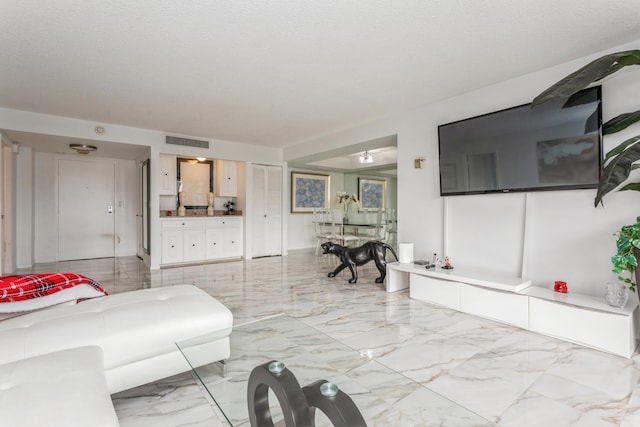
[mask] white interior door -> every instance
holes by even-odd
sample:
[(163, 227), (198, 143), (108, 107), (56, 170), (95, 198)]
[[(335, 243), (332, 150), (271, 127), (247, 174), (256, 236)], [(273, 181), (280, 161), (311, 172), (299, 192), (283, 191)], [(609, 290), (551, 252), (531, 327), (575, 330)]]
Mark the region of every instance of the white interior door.
[(259, 165), (252, 165), (252, 180), (253, 184), (252, 201), (253, 212), (251, 216), (252, 220), (252, 257), (266, 256), (265, 245), (267, 236), (265, 220), (266, 195), (265, 188), (265, 166)]
[(2, 201), (1, 199), (2, 206), (1, 213), (2, 231), (1, 229), (2, 237), (2, 269), (1, 274), (5, 275), (13, 272), (14, 269), (13, 264), (13, 199), (13, 156), (11, 147), (7, 146), (2, 146)]
[(115, 225), (114, 217), (115, 183), (115, 165), (113, 161), (107, 160), (90, 160), (60, 159), (58, 163), (58, 197), (59, 239), (58, 260), (66, 260), (111, 257), (115, 255), (114, 241)]
[(282, 168), (277, 166), (266, 166), (266, 203), (265, 207), (267, 236), (266, 243), (266, 251), (268, 255), (282, 255), (282, 249)]
[(282, 189), (282, 168), (275, 166), (252, 165), (253, 188), (252, 201), (253, 210), (252, 221), (252, 257), (282, 255)]

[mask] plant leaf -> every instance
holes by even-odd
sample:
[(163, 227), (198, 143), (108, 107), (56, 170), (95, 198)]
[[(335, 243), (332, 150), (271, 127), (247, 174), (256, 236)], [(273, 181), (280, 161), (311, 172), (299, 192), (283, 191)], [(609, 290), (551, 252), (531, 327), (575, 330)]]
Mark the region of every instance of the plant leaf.
[(625, 64), (618, 64), (617, 61), (623, 57), (632, 57), (636, 51), (630, 50), (606, 55), (593, 61), (559, 81), (544, 91), (533, 100), (532, 107), (557, 98), (566, 99), (576, 92), (586, 87), (593, 82), (603, 78), (608, 75), (622, 68)]
[(629, 55), (621, 57), (617, 62), (622, 65), (624, 66), (635, 65), (640, 65), (640, 50), (633, 50)]
[(619, 191), (626, 191), (631, 190), (636, 191), (640, 191), (640, 183), (630, 183), (619, 189)]
[(632, 124), (640, 120), (640, 110), (632, 113), (628, 113), (622, 114), (606, 122), (603, 126), (603, 135), (612, 134), (625, 129)]
[[(617, 248), (618, 252), (624, 252), (630, 248), (631, 244), (631, 239), (627, 236), (623, 236), (618, 239), (617, 244)], [(617, 258), (616, 257), (616, 261), (621, 261), (621, 259)]]
[(611, 156), (611, 151), (606, 157), (611, 159), (608, 164), (604, 167), (598, 186), (597, 192), (594, 203), (596, 207), (601, 203), (603, 197), (608, 193), (617, 187), (627, 179), (631, 171), (632, 164), (640, 159), (640, 144), (636, 143), (640, 141), (640, 136), (636, 136), (620, 144), (628, 147), (616, 155)]
[(594, 103), (595, 99), (593, 93), (578, 91), (570, 96), (563, 105), (562, 108), (569, 108), (586, 104)]
[(617, 147), (613, 149), (608, 152), (603, 160), (603, 164), (606, 165), (609, 160), (618, 155), (628, 148), (628, 147), (640, 142), (640, 135), (638, 135), (620, 143)]

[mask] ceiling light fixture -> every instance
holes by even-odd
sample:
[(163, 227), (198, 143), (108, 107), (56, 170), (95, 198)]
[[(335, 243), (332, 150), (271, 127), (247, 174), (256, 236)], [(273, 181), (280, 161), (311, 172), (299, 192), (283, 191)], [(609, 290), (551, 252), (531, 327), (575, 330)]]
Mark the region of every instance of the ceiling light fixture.
[(97, 147), (92, 145), (84, 144), (70, 144), (69, 147), (74, 150), (78, 152), (77, 153), (86, 155), (92, 152), (97, 150)]
[(200, 162), (204, 162), (206, 159), (206, 157), (197, 157), (196, 159)]
[(374, 159), (372, 155), (367, 151), (366, 151), (360, 155), (359, 159), (360, 163), (373, 163), (374, 161)]

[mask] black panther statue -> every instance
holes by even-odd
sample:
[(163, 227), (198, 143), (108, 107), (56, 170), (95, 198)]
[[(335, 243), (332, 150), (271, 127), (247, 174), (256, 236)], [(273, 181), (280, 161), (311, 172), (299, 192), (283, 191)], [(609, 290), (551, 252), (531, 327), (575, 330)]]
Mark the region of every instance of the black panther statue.
[(375, 283), (383, 283), (386, 275), (386, 251), (388, 248), (397, 260), (399, 260), (393, 248), (387, 244), (379, 241), (370, 241), (360, 246), (353, 248), (343, 246), (330, 242), (326, 242), (321, 245), (324, 254), (330, 253), (335, 255), (340, 259), (341, 263), (334, 271), (329, 273), (327, 277), (334, 277), (344, 269), (348, 267), (352, 276), (348, 283), (356, 283), (358, 278), (356, 266), (361, 266), (373, 260), (380, 273), (380, 277), (376, 278)]

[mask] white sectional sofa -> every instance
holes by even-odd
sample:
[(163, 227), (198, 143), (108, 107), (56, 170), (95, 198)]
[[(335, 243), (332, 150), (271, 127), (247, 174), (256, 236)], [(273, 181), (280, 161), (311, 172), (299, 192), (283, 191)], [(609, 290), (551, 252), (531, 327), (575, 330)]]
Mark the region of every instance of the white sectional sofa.
[[(65, 371), (86, 368), (85, 376), (96, 382), (94, 386), (77, 385), (85, 389), (82, 397), (104, 401), (106, 391), (109, 406), (108, 395), (189, 370), (190, 366), (176, 346), (176, 342), (207, 335), (206, 343), (202, 345), (203, 364), (227, 359), (230, 354), (230, 336), (233, 320), (231, 312), (221, 303), (200, 289), (188, 284), (161, 288), (147, 289), (88, 300), (75, 305), (58, 306), (17, 317), (0, 321), (0, 405), (0, 414), (16, 413), (21, 408), (15, 405), (16, 396), (31, 400), (26, 391), (38, 389), (43, 398), (37, 405), (39, 414), (58, 413), (59, 402), (67, 399), (66, 393), (74, 382), (66, 383)], [(50, 422), (45, 425), (90, 425), (94, 426), (113, 425), (101, 411), (92, 411), (97, 419), (81, 419), (89, 413), (80, 409), (81, 417), (76, 424), (67, 420), (61, 424)], [(12, 426), (42, 426), (36, 419), (28, 412), (21, 417), (21, 423)], [(101, 363), (102, 369), (95, 375), (95, 363)], [(75, 363), (63, 363), (60, 359), (71, 359)], [(34, 366), (39, 367), (36, 374), (31, 375)], [(55, 376), (50, 377), (45, 374), (50, 369)], [(106, 387), (100, 386), (101, 377)]]

